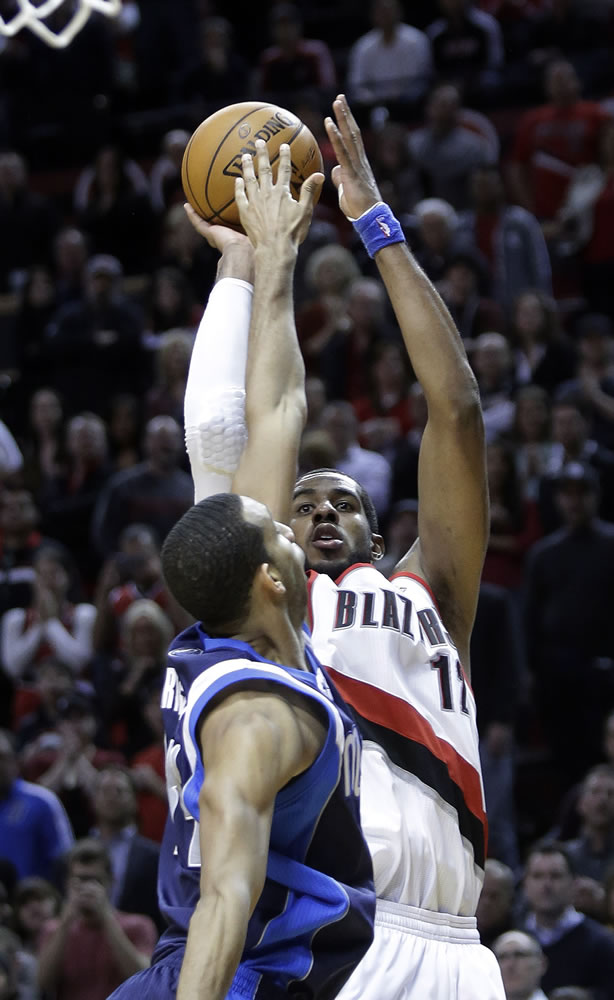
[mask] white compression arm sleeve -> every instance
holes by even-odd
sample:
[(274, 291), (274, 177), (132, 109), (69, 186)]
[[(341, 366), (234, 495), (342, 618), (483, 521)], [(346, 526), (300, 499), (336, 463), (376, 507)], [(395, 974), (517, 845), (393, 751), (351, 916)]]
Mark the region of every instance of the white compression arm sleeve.
[(245, 384), (248, 340), (253, 288), (248, 282), (230, 277), (219, 280), (213, 288), (197, 333), (191, 359), (184, 404), (185, 437), (195, 489), (195, 503), (214, 493), (229, 491), (247, 436), (245, 421)]

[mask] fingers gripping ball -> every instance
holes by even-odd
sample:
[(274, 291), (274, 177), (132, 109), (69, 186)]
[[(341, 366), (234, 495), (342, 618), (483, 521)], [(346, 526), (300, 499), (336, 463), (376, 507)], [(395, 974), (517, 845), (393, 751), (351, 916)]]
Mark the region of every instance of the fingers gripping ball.
[(289, 143), (292, 166), (291, 190), (294, 197), (298, 199), (302, 182), (313, 173), (323, 169), (322, 156), (314, 136), (296, 115), (273, 104), (258, 102), (243, 102), (221, 109), (202, 122), (188, 142), (182, 162), (182, 182), (185, 196), (197, 213), (209, 223), (225, 225), (237, 230), (241, 229), (238, 210), (234, 197), (235, 179), (241, 175), (241, 158), (244, 153), (255, 154), (257, 138), (266, 142), (275, 180), (281, 143)]

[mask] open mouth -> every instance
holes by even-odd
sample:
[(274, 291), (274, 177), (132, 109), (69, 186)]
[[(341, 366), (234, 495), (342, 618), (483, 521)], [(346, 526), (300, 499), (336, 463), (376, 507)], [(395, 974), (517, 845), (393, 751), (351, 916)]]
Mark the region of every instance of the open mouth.
[(335, 551), (342, 547), (344, 543), (337, 528), (333, 525), (329, 524), (321, 524), (316, 527), (311, 540), (311, 544), (316, 548), (322, 551)]

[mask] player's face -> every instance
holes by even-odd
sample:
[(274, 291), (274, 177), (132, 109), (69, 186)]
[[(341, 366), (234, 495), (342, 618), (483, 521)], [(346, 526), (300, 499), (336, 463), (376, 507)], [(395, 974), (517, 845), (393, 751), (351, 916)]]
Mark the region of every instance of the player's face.
[(288, 606), (291, 619), (298, 628), (305, 617), (307, 602), (307, 593), (305, 573), (305, 555), (296, 542), (293, 531), (287, 525), (274, 521), (268, 509), (265, 505), (246, 497), (242, 497), (244, 517), (262, 529), (264, 545), (271, 564), (278, 570), (288, 596)]
[(356, 485), (353, 480), (341, 474), (330, 473), (303, 477), (295, 490), (292, 507), (291, 526), (297, 541), (304, 553), (307, 568), (336, 578), (350, 566), (358, 562), (373, 562), (373, 538)]

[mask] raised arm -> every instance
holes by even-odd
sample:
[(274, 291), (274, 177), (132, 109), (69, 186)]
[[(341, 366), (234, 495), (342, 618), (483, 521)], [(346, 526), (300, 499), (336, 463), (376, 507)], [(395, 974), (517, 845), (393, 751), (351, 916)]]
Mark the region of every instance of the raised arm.
[[(474, 617), (488, 530), (488, 505), (482, 416), (477, 385), (466, 356), (462, 341), (440, 296), (412, 256), (404, 241), (384, 246), (375, 253), (375, 260), (390, 298), (413, 368), (424, 392), (428, 407), (428, 420), (422, 440), (419, 459), (419, 539), (396, 568), (417, 573), (427, 580), (439, 601), (444, 621), (466, 662), (468, 658), (468, 641)], [(326, 127), (338, 161), (332, 176), (340, 195), (340, 206), (349, 219), (357, 219), (382, 200), (365, 154), (360, 131), (343, 96), (333, 102), (336, 123), (327, 118)]]
[(275, 796), (286, 783), (310, 766), (323, 744), (324, 728), (304, 707), (293, 706), (278, 696), (243, 692), (229, 697), (206, 717), (200, 728), (200, 741), (205, 777), (199, 796), (201, 867), (201, 894), (190, 923), (176, 1000), (193, 1000), (198, 997), (220, 1000), (226, 996), (242, 954), (249, 920), (264, 886)]
[(266, 504), (275, 519), (286, 523), (289, 517), (292, 490), (296, 476), (298, 451), (306, 414), (304, 386), (304, 366), (296, 335), (293, 302), (293, 279), (298, 249), (308, 230), (315, 201), (323, 180), (323, 174), (313, 174), (303, 183), (298, 203), (290, 193), (291, 163), (289, 145), (281, 145), (277, 179), (274, 184), (266, 145), (261, 139), (256, 142), (258, 178), (255, 176), (252, 156), (244, 155), (242, 163), (243, 177), (237, 180), (236, 197), (242, 224), (254, 247), (255, 280), (247, 364), (246, 397), (247, 442), (232, 484), (233, 492), (251, 497)]

